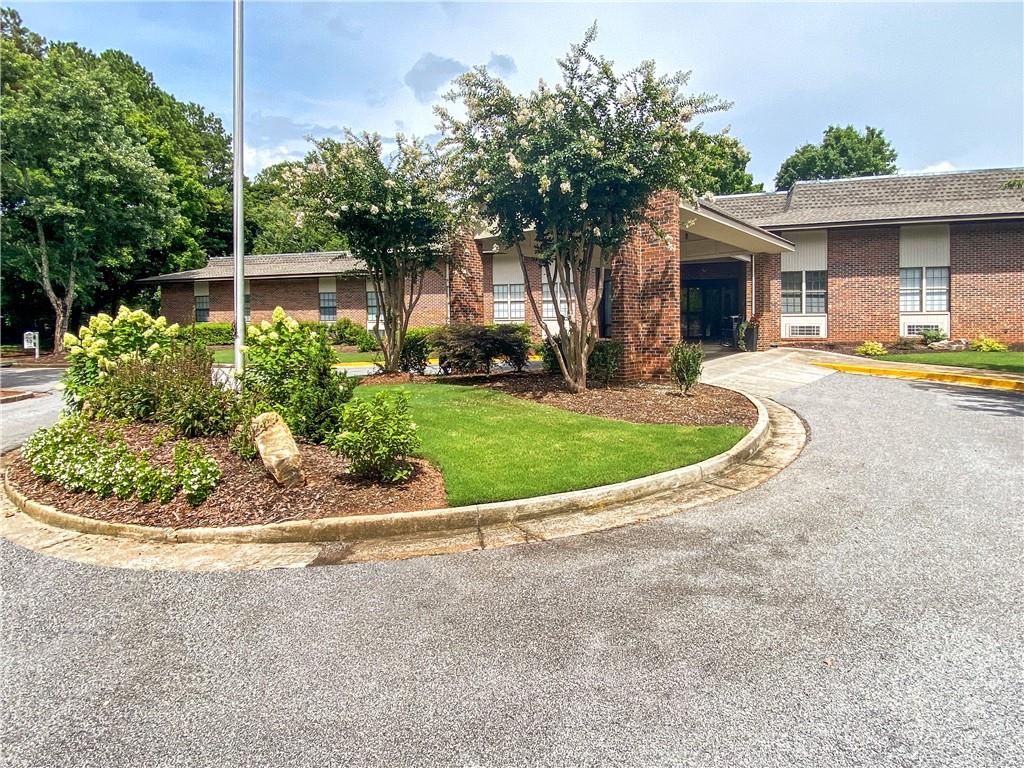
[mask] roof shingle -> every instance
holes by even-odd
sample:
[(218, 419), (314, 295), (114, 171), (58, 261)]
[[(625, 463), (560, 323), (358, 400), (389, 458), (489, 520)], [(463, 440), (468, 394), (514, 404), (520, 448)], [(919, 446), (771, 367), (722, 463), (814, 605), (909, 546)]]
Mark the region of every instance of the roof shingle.
[[(294, 277), (325, 276), (348, 273), (361, 273), (365, 269), (362, 262), (345, 252), (321, 252), (315, 253), (248, 255), (244, 258), (245, 278)], [(200, 280), (223, 280), (233, 278), (233, 257), (214, 257), (202, 268), (144, 278), (137, 282), (144, 283), (189, 282)]]
[(798, 181), (789, 192), (759, 193), (716, 197), (711, 206), (754, 225), (769, 228), (895, 220), (958, 218), (976, 216), (1024, 215), (1024, 194), (1018, 189), (1003, 189), (1004, 182), (1024, 177), (1024, 168), (1012, 168), (940, 173), (866, 177), (820, 181)]

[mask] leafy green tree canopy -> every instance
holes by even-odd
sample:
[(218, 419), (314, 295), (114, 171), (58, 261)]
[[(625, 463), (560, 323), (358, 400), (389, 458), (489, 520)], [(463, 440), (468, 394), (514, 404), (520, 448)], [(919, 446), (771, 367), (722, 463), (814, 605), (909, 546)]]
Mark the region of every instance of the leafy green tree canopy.
[(332, 222), (325, 217), (300, 215), (309, 205), (294, 195), (286, 182), (286, 176), (301, 173), (303, 165), (300, 161), (288, 161), (272, 165), (260, 171), (246, 190), (245, 209), (249, 250), (253, 253), (297, 253), (340, 250), (345, 249), (345, 241)]
[(169, 189), (169, 176), (156, 166), (135, 120), (133, 106), (126, 90), (106, 63), (73, 44), (58, 43), (26, 47), (12, 15), (3, 13), (2, 59), (14, 62), (18, 78), (4, 81), (0, 100), (5, 134), (0, 156), (4, 181), (2, 204), (5, 269), (10, 266), (39, 285), (54, 311), (55, 350), (61, 352), (75, 298), (90, 299), (103, 284), (105, 270), (119, 271), (143, 258), (150, 249), (162, 247), (180, 226), (180, 214)]
[[(653, 195), (669, 188), (692, 198), (698, 191), (694, 178), (707, 137), (688, 126), (696, 116), (727, 107), (714, 96), (684, 94), (689, 73), (659, 76), (650, 60), (619, 75), (610, 61), (591, 52), (596, 24), (559, 64), (562, 81), (552, 88), (542, 81), (534, 90), (521, 97), (481, 66), (460, 77), (448, 98), (465, 106), (465, 118), (443, 107), (437, 110), (456, 184), (505, 245), (517, 249), (527, 282), (526, 291), (534, 314), (553, 346), (562, 373), (572, 392), (586, 389), (587, 360), (596, 343), (598, 314), (609, 256), (624, 244), (635, 226), (650, 222), (646, 209)], [(551, 296), (567, 295), (567, 312), (554, 301), (558, 334), (549, 333), (531, 291), (523, 244), (530, 230)]]
[(398, 135), (394, 152), (385, 152), (380, 135), (346, 132), (346, 140), (325, 139), (314, 141), (315, 148), (302, 165), (286, 168), (281, 174), (304, 208), (297, 222), (302, 227), (310, 216), (318, 222), (317, 226), (328, 226), (345, 241), (351, 254), (365, 263), (376, 294), (380, 314), (379, 333), (386, 372), (397, 372), (412, 312), (422, 295), (424, 274), (438, 267), (448, 255), (457, 225), (446, 174), (435, 152), (423, 142)]
[(701, 194), (709, 192), (716, 195), (723, 195), (763, 191), (763, 183), (754, 184), (752, 175), (746, 169), (751, 157), (749, 151), (734, 137), (724, 134), (703, 134), (696, 137), (695, 153), (692, 163), (696, 170), (693, 175), (693, 188)]
[(852, 125), (827, 127), (820, 144), (806, 144), (800, 147), (784, 161), (775, 179), (776, 190), (788, 190), (796, 181), (855, 177), (896, 173), (897, 154), (885, 137), (883, 130), (868, 126), (862, 134)]

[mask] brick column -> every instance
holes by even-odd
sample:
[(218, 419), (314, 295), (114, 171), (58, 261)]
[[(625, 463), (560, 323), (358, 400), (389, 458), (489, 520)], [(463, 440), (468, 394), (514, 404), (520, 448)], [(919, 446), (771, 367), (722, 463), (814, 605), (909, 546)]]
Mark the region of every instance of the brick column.
[(451, 322), (460, 323), (484, 323), (483, 274), (482, 254), (478, 244), (472, 236), (466, 235), (453, 243), (452, 262), (449, 275), (450, 307)]
[(612, 263), (613, 298), (612, 305), (612, 337), (623, 342), (624, 354), (621, 377), (628, 380), (663, 378), (667, 376), (669, 351), (680, 339), (680, 211), (678, 193), (663, 192), (653, 197), (649, 207), (650, 214), (670, 240), (663, 239), (647, 224), (639, 227), (627, 243), (614, 257)]
[(754, 297), (754, 309), (758, 322), (758, 335), (757, 350), (767, 350), (771, 344), (779, 342), (781, 334), (781, 316), (780, 312), (781, 290), (781, 256), (777, 254), (757, 254), (753, 258), (756, 263), (754, 285), (751, 290)]

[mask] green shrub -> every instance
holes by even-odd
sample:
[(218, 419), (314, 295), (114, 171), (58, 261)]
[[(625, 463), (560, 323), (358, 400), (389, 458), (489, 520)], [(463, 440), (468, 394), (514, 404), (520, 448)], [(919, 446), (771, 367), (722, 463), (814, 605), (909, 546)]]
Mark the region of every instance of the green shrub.
[(597, 341), (588, 359), (588, 374), (593, 381), (604, 386), (608, 386), (617, 373), (621, 365), (624, 349), (622, 342), (608, 339), (602, 339)]
[(208, 322), (186, 326), (181, 329), (181, 336), (190, 343), (205, 347), (217, 345), (221, 346), (225, 345), (229, 346), (234, 344), (234, 331), (231, 323), (215, 322)]
[(897, 352), (911, 352), (916, 346), (916, 340), (912, 337), (900, 337), (892, 347), (893, 350)]
[(368, 331), (364, 325), (359, 324), (348, 318), (338, 318), (334, 324), (328, 326), (328, 336), (332, 344), (350, 346), (355, 346), (362, 352), (376, 351), (380, 348), (377, 339)]
[(699, 343), (691, 343), (682, 341), (675, 344), (671, 349), (669, 362), (670, 374), (683, 394), (688, 394), (689, 390), (697, 383), (701, 375), (704, 358), (703, 346)]
[(946, 333), (940, 329), (923, 328), (919, 334), (924, 344), (929, 344), (938, 342), (948, 339)]
[(250, 392), (244, 392), (240, 399), (238, 424), (229, 444), (229, 449), (245, 461), (253, 461), (259, 454), (254, 432), (252, 426), (252, 422), (255, 417), (272, 409), (267, 404), (259, 400)]
[(284, 418), (294, 435), (314, 443), (326, 443), (339, 428), (345, 404), (350, 398), (357, 381), (333, 369), (334, 355), (323, 327), (304, 328), (277, 307), (271, 320), (248, 328), (246, 366), (241, 381), (246, 395), (264, 403)]
[[(624, 347), (620, 341), (609, 339), (599, 339), (596, 344), (588, 359), (588, 374), (593, 382), (605, 386), (609, 385), (620, 368), (624, 354)], [(551, 341), (547, 341), (537, 346), (542, 358), (542, 367), (545, 373), (556, 375), (561, 374), (556, 355)]]
[(355, 400), (345, 408), (341, 429), (333, 440), (332, 448), (349, 461), (351, 473), (358, 477), (394, 482), (408, 478), (412, 470), (406, 458), (419, 447), (419, 439), (409, 411), (409, 395), (405, 392), (377, 392), (372, 400)]
[(855, 354), (870, 357), (879, 356), (887, 354), (887, 350), (885, 346), (878, 342), (872, 341), (865, 341), (855, 349)]
[(128, 419), (136, 421), (153, 421), (171, 426), (176, 433), (188, 437), (227, 434), (237, 421), (236, 393), (222, 387), (213, 380), (212, 356), (204, 347), (189, 345), (171, 350), (164, 356), (154, 361), (131, 356), (118, 362), (90, 393), (84, 403), (84, 412), (99, 419)]
[(133, 358), (157, 360), (177, 346), (181, 330), (176, 324), (168, 325), (164, 317), (154, 318), (142, 310), (132, 311), (122, 305), (114, 318), (102, 313), (93, 317), (81, 328), (78, 337), (70, 333), (65, 334), (64, 341), (69, 357), (69, 366), (64, 377), (65, 399), (72, 408), (79, 408), (83, 401), (118, 362)]
[(424, 375), (433, 347), (432, 338), (439, 328), (417, 328), (408, 330), (403, 347), (399, 362), (399, 369), (403, 372)]
[(980, 336), (971, 341), (970, 347), (973, 351), (982, 352), (1005, 352), (1009, 350), (1007, 345), (989, 337)]
[(159, 500), (162, 504), (171, 501), (180, 488), (190, 504), (197, 505), (207, 498), (220, 478), (220, 468), (201, 446), (191, 446), (183, 441), (176, 446), (174, 456), (175, 472), (152, 465), (147, 452), (134, 453), (126, 444), (118, 430), (110, 429), (101, 432), (83, 416), (75, 415), (63, 419), (52, 427), (37, 430), (24, 445), (22, 453), (33, 474), (45, 481), (54, 482), (73, 492), (91, 492), (102, 498), (116, 494), (118, 498), (127, 499), (134, 494), (142, 501)]
[(221, 470), (215, 459), (207, 454), (204, 448), (198, 444), (191, 445), (186, 441), (180, 441), (174, 447), (174, 476), (189, 504), (197, 506), (207, 499), (213, 491), (221, 476)]
[(484, 373), (489, 375), (494, 361), (505, 363), (516, 370), (522, 370), (528, 360), (530, 345), (529, 328), (524, 325), (492, 325), (452, 324), (436, 331), (431, 337), (433, 346), (438, 355), (441, 373), (469, 374)]

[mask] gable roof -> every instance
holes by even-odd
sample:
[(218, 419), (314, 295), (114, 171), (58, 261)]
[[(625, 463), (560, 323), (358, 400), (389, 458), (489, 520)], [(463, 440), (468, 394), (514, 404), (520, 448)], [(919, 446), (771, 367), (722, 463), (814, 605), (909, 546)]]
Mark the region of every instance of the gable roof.
[[(352, 257), (346, 252), (320, 252), (314, 253), (270, 254), (248, 255), (244, 257), (245, 278), (300, 277), (329, 276), (347, 273), (360, 274), (365, 272), (362, 262)], [(211, 257), (206, 266), (196, 269), (159, 275), (140, 279), (138, 283), (150, 283), (187, 282), (232, 279), (234, 266), (233, 257)]]
[(758, 193), (718, 196), (710, 203), (711, 207), (759, 227), (778, 228), (900, 221), (1024, 217), (1024, 192), (1018, 189), (1003, 189), (1004, 182), (1024, 177), (1024, 167), (938, 173), (879, 176), (817, 181), (797, 181), (789, 192)]

